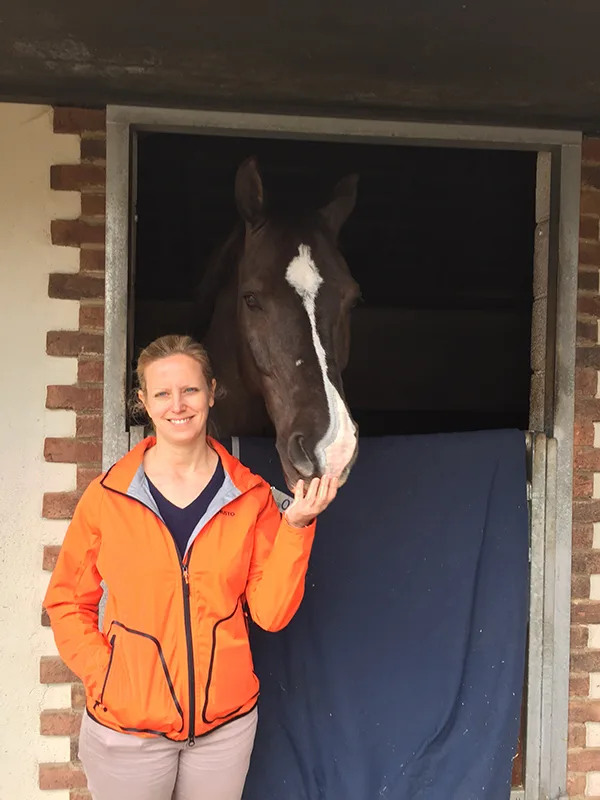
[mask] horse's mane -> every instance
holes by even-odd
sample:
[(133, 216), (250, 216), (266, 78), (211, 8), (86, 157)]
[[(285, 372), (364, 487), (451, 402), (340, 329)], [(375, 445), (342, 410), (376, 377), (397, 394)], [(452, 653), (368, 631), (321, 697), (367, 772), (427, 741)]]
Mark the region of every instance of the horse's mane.
[(196, 309), (195, 330), (196, 337), (200, 340), (205, 336), (209, 328), (218, 295), (222, 288), (228, 284), (233, 277), (241, 256), (244, 240), (244, 225), (240, 222), (234, 228), (225, 241), (215, 247), (208, 259), (203, 275), (195, 290)]

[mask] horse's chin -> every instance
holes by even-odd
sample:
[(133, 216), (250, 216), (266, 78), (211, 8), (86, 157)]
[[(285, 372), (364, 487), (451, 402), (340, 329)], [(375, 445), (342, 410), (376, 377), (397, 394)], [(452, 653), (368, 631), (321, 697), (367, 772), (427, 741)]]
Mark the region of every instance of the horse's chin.
[[(315, 474), (308, 477), (301, 474), (290, 464), (286, 463), (282, 463), (284, 478), (289, 491), (293, 494), (297, 483), (301, 480), (304, 482), (306, 488), (315, 477), (321, 478), (322, 474)], [(338, 488), (344, 486), (348, 479), (357, 457), (358, 453), (358, 444), (351, 460), (338, 477)]]
[(349, 464), (345, 467), (340, 476), (338, 476), (338, 489), (344, 486), (348, 479), (357, 457), (358, 453), (358, 445), (357, 445), (354, 452), (353, 456)]

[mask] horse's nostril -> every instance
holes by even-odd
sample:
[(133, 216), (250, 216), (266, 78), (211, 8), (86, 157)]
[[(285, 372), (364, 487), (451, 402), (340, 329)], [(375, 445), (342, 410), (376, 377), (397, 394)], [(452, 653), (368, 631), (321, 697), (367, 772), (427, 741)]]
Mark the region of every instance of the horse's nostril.
[(305, 477), (311, 477), (316, 471), (315, 465), (306, 449), (303, 436), (299, 433), (294, 433), (289, 437), (288, 452), (291, 461), (296, 470)]

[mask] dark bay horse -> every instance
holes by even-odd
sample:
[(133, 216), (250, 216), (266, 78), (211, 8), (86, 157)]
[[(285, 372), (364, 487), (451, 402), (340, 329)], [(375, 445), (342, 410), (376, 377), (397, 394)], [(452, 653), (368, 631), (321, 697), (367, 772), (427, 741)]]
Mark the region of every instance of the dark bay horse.
[(338, 476), (341, 484), (345, 481), (357, 455), (358, 429), (346, 404), (341, 375), (349, 359), (351, 310), (360, 292), (337, 245), (338, 233), (355, 206), (358, 176), (347, 176), (336, 185), (326, 206), (303, 214), (281, 214), (267, 208), (261, 175), (254, 157), (240, 165), (235, 180), (235, 196), (241, 222), (211, 259), (198, 290), (199, 334), (210, 352), (218, 382), (225, 395), (216, 403), (213, 421), (219, 436), (255, 436), (275, 434), (277, 450), (290, 489), (300, 478), (305, 480), (328, 473)]

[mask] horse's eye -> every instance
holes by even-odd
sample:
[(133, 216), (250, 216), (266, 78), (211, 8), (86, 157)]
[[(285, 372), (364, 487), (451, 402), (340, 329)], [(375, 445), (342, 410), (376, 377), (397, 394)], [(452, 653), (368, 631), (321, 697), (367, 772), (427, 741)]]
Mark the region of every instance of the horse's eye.
[(251, 293), (246, 293), (248, 294), (244, 294), (244, 299), (246, 304), (249, 309), (254, 310), (259, 309), (260, 305), (255, 295)]

